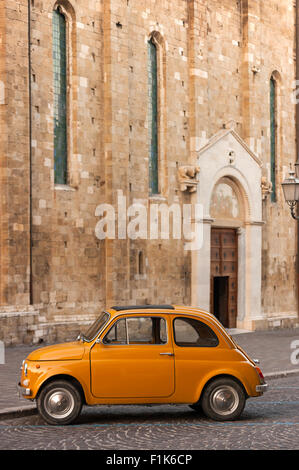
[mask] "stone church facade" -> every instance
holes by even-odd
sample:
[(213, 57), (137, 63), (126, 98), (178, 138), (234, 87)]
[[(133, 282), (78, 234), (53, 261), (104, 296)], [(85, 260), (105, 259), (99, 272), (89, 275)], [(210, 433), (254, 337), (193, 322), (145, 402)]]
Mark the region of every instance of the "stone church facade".
[[(103, 310), (113, 305), (172, 303), (197, 306), (215, 313), (227, 327), (251, 330), (298, 325), (297, 228), (284, 201), (280, 184), (296, 160), (296, 116), (293, 95), (296, 76), (295, 3), (291, 0), (84, 0), (2, 0), (0, 6), (0, 339), (10, 344), (71, 339)], [(117, 204), (120, 191), (128, 205), (138, 202), (150, 212), (153, 205), (202, 206), (202, 218), (193, 217), (193, 227), (200, 226), (204, 235), (198, 250), (187, 250), (184, 239), (171, 237), (135, 238), (126, 236), (102, 239), (96, 236), (97, 208), (105, 203), (121, 213)]]

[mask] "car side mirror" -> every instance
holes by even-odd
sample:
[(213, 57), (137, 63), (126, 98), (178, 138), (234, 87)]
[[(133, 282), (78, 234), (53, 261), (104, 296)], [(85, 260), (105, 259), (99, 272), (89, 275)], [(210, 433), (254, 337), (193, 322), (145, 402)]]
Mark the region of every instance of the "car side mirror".
[(98, 338), (95, 343), (98, 344), (103, 344), (103, 342), (101, 338)]

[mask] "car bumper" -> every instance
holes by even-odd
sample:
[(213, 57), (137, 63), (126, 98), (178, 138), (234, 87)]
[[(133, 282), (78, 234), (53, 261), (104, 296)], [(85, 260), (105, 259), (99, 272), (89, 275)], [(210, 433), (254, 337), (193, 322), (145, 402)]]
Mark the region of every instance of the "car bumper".
[(17, 387), (18, 389), (19, 396), (22, 396), (27, 397), (32, 395), (32, 392), (30, 388), (27, 388), (23, 387), (19, 382)]
[(259, 384), (261, 385), (257, 385), (256, 388), (256, 392), (261, 393), (263, 393), (267, 391), (269, 387), (268, 384)]

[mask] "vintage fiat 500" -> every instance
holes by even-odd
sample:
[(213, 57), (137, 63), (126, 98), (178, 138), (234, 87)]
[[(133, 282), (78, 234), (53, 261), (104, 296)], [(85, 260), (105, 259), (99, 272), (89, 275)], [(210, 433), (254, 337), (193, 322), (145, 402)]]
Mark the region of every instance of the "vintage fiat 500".
[(102, 313), (85, 334), (80, 334), (76, 341), (42, 348), (35, 350), (23, 361), (20, 386), (23, 395), (30, 400), (36, 400), (38, 411), (47, 423), (55, 425), (69, 424), (75, 421), (81, 411), (82, 405), (121, 404), (188, 404), (197, 412), (200, 408), (208, 418), (221, 421), (237, 419), (241, 415), (248, 397), (259, 397), (267, 388), (263, 375), (256, 364), (232, 339), (217, 319), (213, 315), (198, 309), (169, 305), (155, 306), (114, 307)]

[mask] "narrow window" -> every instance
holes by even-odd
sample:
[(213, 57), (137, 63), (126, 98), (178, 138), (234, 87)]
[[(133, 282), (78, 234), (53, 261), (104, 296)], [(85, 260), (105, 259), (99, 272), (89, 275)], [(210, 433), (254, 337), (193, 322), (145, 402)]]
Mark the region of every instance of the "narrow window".
[(138, 254), (138, 273), (139, 275), (143, 275), (144, 273), (144, 258), (143, 253), (141, 250)]
[(158, 66), (157, 47), (152, 38), (148, 43), (148, 78), (149, 88), (148, 92), (149, 98), (149, 138), (150, 142), (149, 165), (149, 188), (151, 194), (159, 194), (159, 187), (158, 168), (159, 160), (158, 149), (159, 145), (158, 140)]
[(277, 109), (276, 96), (276, 83), (275, 79), (271, 76), (270, 83), (270, 142), (270, 156), (271, 176), (272, 188), (271, 201), (276, 203), (276, 166), (277, 144), (277, 121), (276, 117), (277, 113), (276, 114)]
[(59, 9), (53, 11), (53, 56), (54, 78), (54, 180), (55, 184), (67, 184), (67, 156), (68, 152), (67, 137), (67, 52), (66, 29), (66, 19)]

